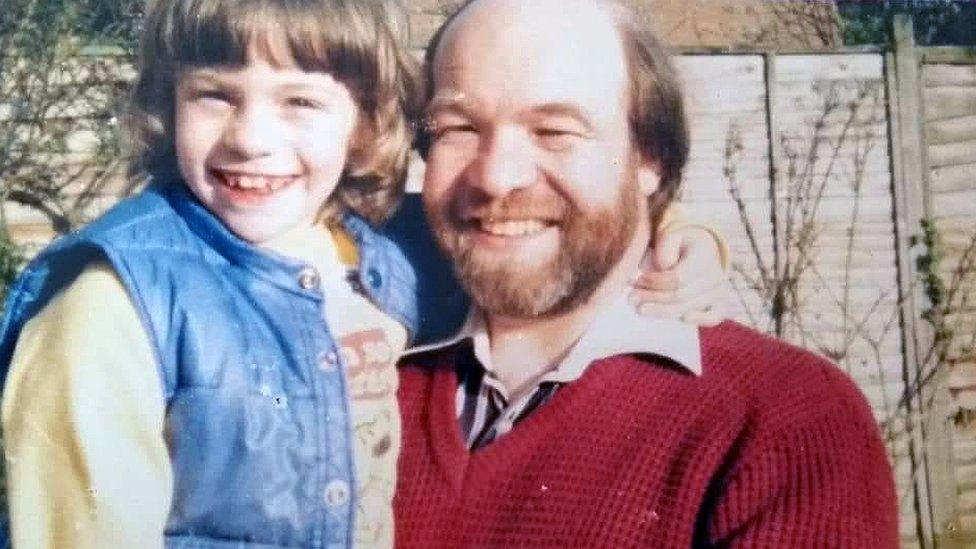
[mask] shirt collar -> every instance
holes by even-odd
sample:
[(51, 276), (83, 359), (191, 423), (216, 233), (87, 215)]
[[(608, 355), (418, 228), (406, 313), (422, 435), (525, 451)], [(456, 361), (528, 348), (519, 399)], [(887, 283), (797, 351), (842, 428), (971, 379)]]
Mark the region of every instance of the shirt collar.
[[(600, 310), (582, 336), (556, 368), (543, 376), (540, 380), (566, 383), (579, 378), (591, 362), (614, 355), (636, 353), (657, 355), (672, 361), (694, 375), (702, 375), (702, 366), (699, 333), (697, 326), (670, 319), (641, 316), (623, 295), (609, 303)], [(453, 336), (445, 340), (409, 349), (405, 354), (411, 354), (445, 348), (467, 339), (472, 339), (476, 358), (489, 373), (493, 371), (490, 356), (490, 348), (486, 324), (480, 311), (472, 307), (462, 328)]]

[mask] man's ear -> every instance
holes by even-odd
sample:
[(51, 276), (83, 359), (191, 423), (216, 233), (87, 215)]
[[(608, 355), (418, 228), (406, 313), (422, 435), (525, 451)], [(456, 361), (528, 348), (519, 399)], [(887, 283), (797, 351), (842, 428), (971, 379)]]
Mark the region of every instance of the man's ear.
[(657, 163), (652, 161), (641, 161), (638, 167), (637, 173), (637, 177), (639, 188), (642, 194), (648, 197), (652, 195), (658, 190), (661, 180), (659, 167)]

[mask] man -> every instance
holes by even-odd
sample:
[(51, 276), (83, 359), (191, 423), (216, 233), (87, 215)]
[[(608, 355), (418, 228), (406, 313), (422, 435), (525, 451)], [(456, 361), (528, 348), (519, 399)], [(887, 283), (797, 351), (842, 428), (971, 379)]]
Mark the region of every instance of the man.
[(396, 538), (399, 546), (776, 547), (896, 547), (897, 539), (895, 499), (890, 467), (871, 412), (850, 379), (821, 358), (733, 323), (700, 330), (672, 321), (647, 322), (619, 299), (653, 235), (659, 212), (675, 196), (689, 141), (676, 76), (661, 46), (618, 5), (594, 0), (474, 0), (448, 21), (427, 52), (431, 90), (424, 203), (432, 229), (476, 307), (459, 337), (403, 359), (400, 394), (404, 437), (396, 499)]

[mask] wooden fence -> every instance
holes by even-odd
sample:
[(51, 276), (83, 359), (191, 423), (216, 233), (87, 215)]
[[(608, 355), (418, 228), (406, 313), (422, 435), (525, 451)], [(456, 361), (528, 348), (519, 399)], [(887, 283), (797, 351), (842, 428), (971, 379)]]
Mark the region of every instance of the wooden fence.
[[(887, 438), (900, 496), (902, 541), (905, 547), (973, 546), (976, 541), (976, 373), (973, 346), (976, 329), (976, 279), (973, 244), (976, 234), (976, 50), (914, 47), (908, 21), (901, 20), (894, 51), (849, 50), (830, 53), (683, 54), (678, 60), (690, 102), (694, 150), (685, 177), (684, 204), (694, 214), (720, 226), (731, 241), (736, 299), (730, 305), (735, 318), (808, 347), (833, 359), (857, 381), (871, 404)], [(922, 221), (929, 221), (941, 244), (941, 261), (932, 264), (946, 283), (952, 306), (947, 315), (939, 315), (925, 278), (930, 261)]]

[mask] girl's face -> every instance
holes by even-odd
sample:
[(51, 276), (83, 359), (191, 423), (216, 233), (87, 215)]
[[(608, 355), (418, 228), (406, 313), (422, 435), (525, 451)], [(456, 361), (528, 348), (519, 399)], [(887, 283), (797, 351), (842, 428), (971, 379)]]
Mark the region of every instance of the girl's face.
[(206, 67), (183, 70), (177, 81), (175, 99), (175, 144), (180, 172), (192, 193), (233, 232), (243, 239), (259, 245), (270, 241), (294, 228), (311, 225), (338, 183), (343, 171), (358, 119), (358, 108), (347, 87), (325, 72), (306, 72), (296, 67), (276, 67), (257, 57), (242, 68)]

